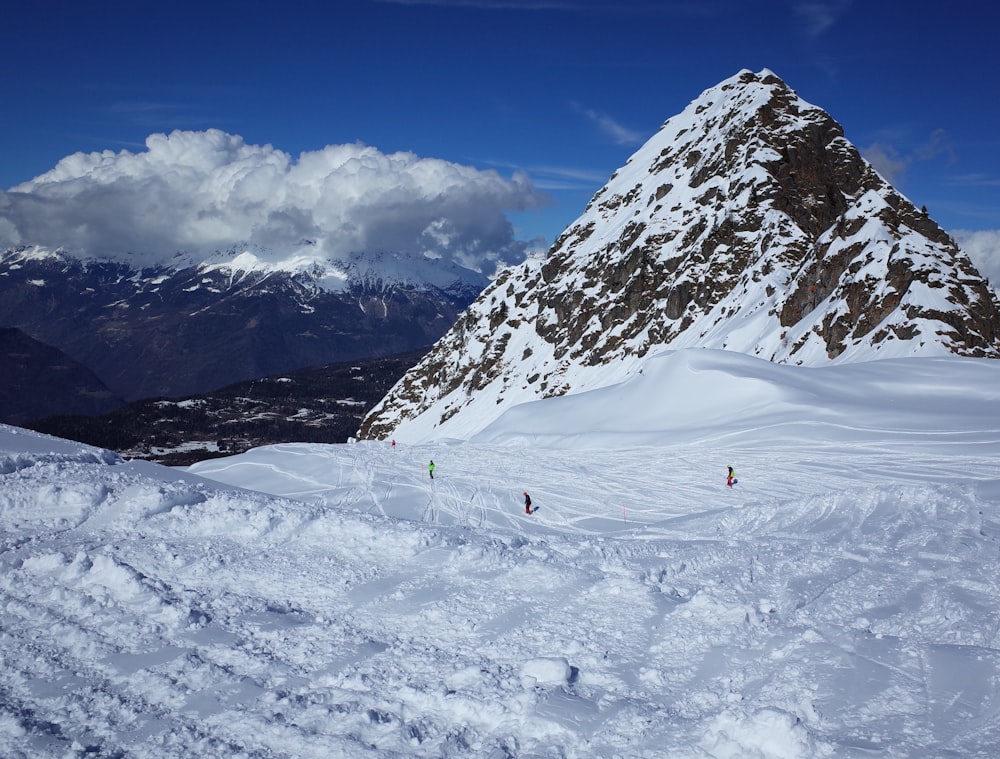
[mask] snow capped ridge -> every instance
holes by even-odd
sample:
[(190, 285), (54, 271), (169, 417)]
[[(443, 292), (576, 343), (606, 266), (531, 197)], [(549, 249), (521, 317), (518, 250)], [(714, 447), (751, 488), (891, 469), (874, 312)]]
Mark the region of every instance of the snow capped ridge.
[(15, 265), (24, 261), (63, 261), (86, 268), (112, 266), (132, 269), (135, 279), (169, 276), (189, 271), (205, 274), (221, 274), (235, 282), (261, 280), (273, 275), (284, 275), (307, 287), (332, 292), (344, 291), (355, 287), (385, 289), (394, 287), (423, 288), (432, 287), (455, 290), (474, 288), (478, 293), (489, 283), (488, 277), (449, 260), (436, 259), (420, 253), (396, 252), (359, 252), (343, 258), (330, 258), (308, 241), (290, 251), (275, 251), (253, 246), (236, 246), (216, 252), (201, 261), (187, 253), (177, 252), (167, 265), (150, 265), (142, 255), (118, 257), (83, 256), (61, 249), (52, 249), (41, 246), (21, 246), (0, 252), (0, 261), (7, 265)]
[(238, 248), (219, 253), (199, 266), (200, 270), (263, 275), (282, 273), (323, 290), (339, 291), (355, 287), (382, 289), (396, 286), (415, 287), (438, 287), (473, 286), (480, 292), (489, 282), (485, 276), (449, 261), (440, 261), (424, 255), (401, 252), (374, 252), (356, 253), (343, 259), (329, 257), (305, 243), (301, 248), (285, 254)]
[[(516, 403), (582, 391), (614, 382), (640, 367), (642, 358), (665, 349), (712, 348), (739, 352), (778, 363), (817, 366), (891, 358), (956, 355), (1000, 359), (1000, 305), (973, 265), (943, 230), (880, 177), (845, 137), (842, 127), (823, 110), (804, 101), (773, 72), (745, 70), (707, 90), (670, 120), (619, 169), (554, 244), (543, 263), (529, 262), (502, 273), (426, 357), (369, 416), (359, 434), (368, 438), (389, 435), (401, 425), (427, 435), (479, 428)], [(474, 408), (475, 424), (454, 420)]]

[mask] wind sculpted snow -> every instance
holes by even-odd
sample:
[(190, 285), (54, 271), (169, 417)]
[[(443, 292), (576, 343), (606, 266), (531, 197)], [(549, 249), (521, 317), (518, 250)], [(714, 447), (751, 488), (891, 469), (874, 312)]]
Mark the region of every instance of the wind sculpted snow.
[[(733, 354), (685, 351), (656, 357), (615, 388), (515, 408), (471, 440), (279, 445), (175, 471), (10, 427), (0, 427), (0, 652), (0, 755), (7, 757), (119, 756), (138, 757), (883, 757), (996, 756), (1000, 751), (1000, 390), (1000, 364), (983, 360), (907, 359), (836, 368), (779, 367)], [(736, 468), (737, 486), (724, 485), (728, 464)], [(524, 515), (523, 490), (539, 509)]]

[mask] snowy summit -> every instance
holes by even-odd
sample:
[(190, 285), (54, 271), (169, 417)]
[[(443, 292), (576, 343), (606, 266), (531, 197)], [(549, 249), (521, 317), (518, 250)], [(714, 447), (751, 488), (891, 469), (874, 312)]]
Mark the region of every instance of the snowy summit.
[(706, 91), (641, 147), (595, 196), (581, 216), (559, 238), (543, 262), (532, 260), (502, 273), (427, 356), (365, 421), (362, 437), (467, 436), (470, 418), (479, 424), (524, 401), (583, 391), (623, 380), (650, 351), (696, 347), (735, 351), (777, 362), (811, 366), (899, 357), (955, 355), (1000, 358), (1000, 305), (973, 265), (939, 226), (898, 193), (863, 160), (828, 113), (804, 101), (771, 71), (744, 71)]

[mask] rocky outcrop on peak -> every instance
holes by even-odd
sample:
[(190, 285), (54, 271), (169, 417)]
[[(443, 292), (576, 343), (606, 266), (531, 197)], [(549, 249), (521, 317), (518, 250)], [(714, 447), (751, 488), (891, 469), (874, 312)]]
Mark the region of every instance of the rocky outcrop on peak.
[(608, 182), (554, 244), (543, 261), (530, 261), (499, 276), (453, 327), (367, 418), (358, 434), (369, 438), (448, 425), (459, 434), (479, 429), (514, 403), (589, 389), (625, 372), (650, 351), (689, 348), (723, 348), (778, 362), (810, 366), (887, 358), (945, 355), (1000, 358), (1000, 304), (971, 262), (937, 224), (889, 185), (860, 155), (831, 115), (803, 100), (771, 71), (744, 71), (710, 89), (665, 124)]

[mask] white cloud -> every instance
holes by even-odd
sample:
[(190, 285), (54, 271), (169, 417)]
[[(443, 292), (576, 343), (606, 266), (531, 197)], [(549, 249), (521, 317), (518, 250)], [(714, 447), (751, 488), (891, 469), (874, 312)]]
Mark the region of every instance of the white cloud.
[(525, 244), (515, 240), (505, 212), (539, 207), (544, 199), (523, 173), (506, 180), (497, 173), (404, 152), (388, 154), (362, 144), (334, 145), (293, 158), (270, 145), (247, 145), (241, 137), (213, 129), (201, 132), (183, 131), (148, 136), (144, 152), (78, 153), (64, 158), (49, 172), (0, 195), (0, 245), (39, 245), (92, 256), (123, 258), (145, 265), (165, 261), (179, 251), (204, 258), (218, 250), (247, 245), (280, 254), (309, 240), (322, 255), (334, 258), (365, 251), (407, 251), (451, 259), (491, 273), (496, 260), (507, 263), (523, 259)]
[(852, 0), (827, 0), (811, 2), (799, 2), (794, 5), (794, 11), (804, 24), (807, 36), (814, 38), (821, 36), (832, 27), (845, 12), (850, 8)]
[(916, 146), (908, 155), (902, 155), (893, 145), (877, 142), (859, 151), (889, 183), (895, 183), (901, 179), (908, 168), (914, 163), (934, 160), (939, 157), (943, 157), (950, 163), (954, 163), (956, 159), (955, 152), (947, 134), (942, 128), (933, 131), (924, 143)]
[(534, 186), (539, 189), (548, 191), (565, 190), (578, 190), (595, 191), (606, 183), (612, 169), (585, 169), (563, 166), (534, 164), (522, 168), (531, 175)]
[(947, 180), (947, 184), (951, 186), (964, 187), (1000, 187), (1000, 177), (993, 176), (981, 173), (954, 176)]
[(876, 170), (889, 184), (894, 184), (902, 177), (911, 160), (902, 157), (896, 149), (890, 145), (879, 143), (874, 143), (869, 146), (860, 150), (861, 154)]
[(639, 145), (649, 136), (623, 126), (612, 117), (606, 114), (590, 109), (581, 109), (584, 115), (617, 144), (622, 145)]
[(969, 257), (983, 276), (989, 279), (991, 286), (995, 289), (1000, 289), (1000, 230), (982, 230), (978, 231), (956, 230), (950, 233), (959, 246)]

